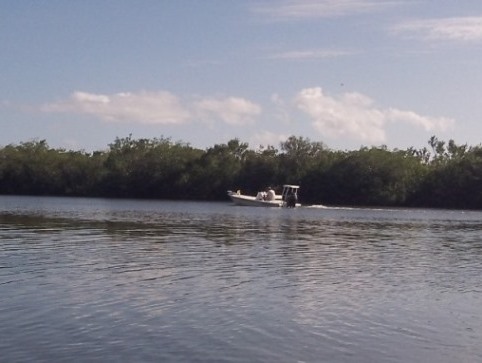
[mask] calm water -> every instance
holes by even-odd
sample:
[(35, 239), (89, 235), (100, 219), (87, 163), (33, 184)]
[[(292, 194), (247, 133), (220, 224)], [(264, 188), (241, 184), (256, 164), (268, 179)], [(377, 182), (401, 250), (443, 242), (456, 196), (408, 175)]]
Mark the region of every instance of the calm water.
[(299, 208), (294, 210), (236, 207), (228, 203), (205, 203), (88, 199), (13, 197), (0, 197), (0, 362), (410, 362), (482, 362), (482, 213), (456, 211)]

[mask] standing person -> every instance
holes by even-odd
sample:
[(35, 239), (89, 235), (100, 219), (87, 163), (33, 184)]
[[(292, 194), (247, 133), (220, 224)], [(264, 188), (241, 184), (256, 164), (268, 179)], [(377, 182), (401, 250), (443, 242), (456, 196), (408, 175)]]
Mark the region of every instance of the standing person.
[(286, 204), (288, 208), (295, 208), (298, 198), (296, 192), (297, 191), (292, 190), (288, 196), (287, 195), (287, 199)]

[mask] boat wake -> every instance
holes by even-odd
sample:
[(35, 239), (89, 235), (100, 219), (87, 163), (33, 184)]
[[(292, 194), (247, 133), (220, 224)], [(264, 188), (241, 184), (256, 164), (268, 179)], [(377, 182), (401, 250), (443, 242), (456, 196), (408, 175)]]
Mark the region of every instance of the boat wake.
[(306, 208), (319, 209), (340, 210), (359, 210), (380, 211), (389, 212), (391, 211), (396, 212), (394, 211), (399, 211), (401, 209), (391, 208), (385, 208), (369, 207), (371, 208), (365, 207), (350, 207), (340, 206), (340, 207), (321, 205), (304, 205), (301, 207)]

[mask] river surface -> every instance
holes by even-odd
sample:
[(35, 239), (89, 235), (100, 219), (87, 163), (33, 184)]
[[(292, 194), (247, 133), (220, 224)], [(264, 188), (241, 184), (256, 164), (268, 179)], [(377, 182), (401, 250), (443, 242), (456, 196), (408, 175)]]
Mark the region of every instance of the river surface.
[(222, 362), (482, 362), (482, 213), (465, 211), (320, 208), (275, 209), (232, 206), (230, 202), (220, 203), (26, 197), (0, 196), (0, 362)]

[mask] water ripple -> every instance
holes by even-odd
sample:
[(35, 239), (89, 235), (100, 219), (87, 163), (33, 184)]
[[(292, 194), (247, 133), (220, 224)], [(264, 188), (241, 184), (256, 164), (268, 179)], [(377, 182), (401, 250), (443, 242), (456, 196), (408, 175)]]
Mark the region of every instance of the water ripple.
[(226, 204), (77, 200), (44, 200), (30, 208), (26, 198), (13, 208), (14, 199), (8, 199), (9, 210), (0, 213), (0, 350), (7, 361), (25, 362), (70, 361), (89, 362), (93, 361), (292, 362), (334, 362), (481, 361), (482, 311), (480, 272), (482, 267), (481, 214), (469, 212), (307, 208), (288, 211), (232, 207)]

